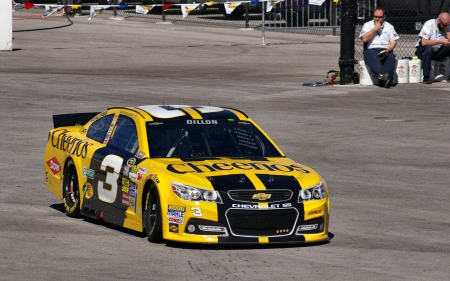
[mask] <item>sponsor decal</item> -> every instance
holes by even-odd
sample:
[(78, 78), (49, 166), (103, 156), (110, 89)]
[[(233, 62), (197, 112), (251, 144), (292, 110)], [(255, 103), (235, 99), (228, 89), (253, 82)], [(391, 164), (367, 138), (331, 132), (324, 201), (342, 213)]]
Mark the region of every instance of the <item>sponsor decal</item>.
[(106, 116), (106, 111), (105, 111), (103, 112), (102, 112), (95, 116), (91, 121), (91, 123), (92, 123), (105, 116)]
[(184, 222), (184, 217), (186, 209), (186, 207), (185, 206), (171, 205), (169, 203), (168, 208), (167, 214), (168, 220), (168, 222), (171, 223), (183, 224)]
[(123, 187), (127, 187), (127, 189), (130, 185), (130, 180), (125, 178), (122, 178), (122, 185)]
[(139, 168), (139, 167), (135, 165), (131, 167), (130, 172), (135, 173), (137, 173)]
[(317, 214), (321, 214), (322, 212), (322, 210), (313, 210), (315, 211), (311, 211), (307, 214), (310, 215)]
[(123, 198), (122, 199), (122, 204), (126, 206), (129, 206), (130, 205), (129, 201)]
[(128, 201), (129, 201), (129, 194), (124, 192), (122, 192), (122, 199), (124, 199)]
[(56, 158), (57, 157), (54, 157), (52, 158), (45, 163), (49, 166), (49, 167), (53, 174), (54, 175), (58, 174), (61, 170), (61, 166)]
[(183, 212), (186, 211), (186, 207), (185, 206), (181, 206), (169, 204), (168, 207), (168, 209), (172, 210), (181, 211)]
[(143, 159), (145, 155), (145, 153), (141, 151), (138, 151), (135, 156), (135, 157), (139, 159)]
[(52, 132), (51, 141), (53, 147), (66, 152), (73, 155), (84, 158), (86, 157), (88, 151), (88, 147), (94, 145), (82, 139), (75, 138), (66, 134), (70, 131), (63, 129), (57, 131)]
[(132, 113), (127, 111), (120, 111), (120, 114), (134, 119), (134, 117), (135, 119), (137, 115), (136, 113)]
[(216, 120), (186, 120), (188, 125), (192, 124), (201, 125), (205, 124), (206, 125), (214, 124), (218, 124), (218, 121)]
[(175, 223), (169, 223), (169, 232), (175, 233), (179, 233), (179, 225)]
[(203, 164), (184, 163), (180, 164), (171, 164), (167, 165), (166, 169), (171, 172), (179, 174), (190, 173), (199, 173), (221, 171), (241, 170), (264, 171), (287, 172), (292, 172), (297, 171), (305, 173), (309, 173), (310, 172), (298, 164), (287, 165), (279, 164), (271, 164), (256, 162), (248, 163), (236, 162), (234, 163), (216, 163), (211, 165)]
[(129, 206), (134, 208), (135, 213), (136, 211), (136, 205), (135, 203), (136, 199), (136, 195), (137, 185), (135, 183), (131, 182), (130, 181), (129, 194)]
[(83, 177), (86, 177), (90, 179), (94, 179), (95, 175), (95, 171), (92, 169), (85, 167), (83, 167)]
[(171, 223), (183, 224), (184, 222), (184, 218), (178, 218), (172, 217), (168, 217), (168, 222)]
[(280, 204), (273, 204), (267, 205), (249, 204), (232, 204), (233, 209), (234, 208), (253, 209), (270, 209), (283, 208), (287, 208), (292, 207), (292, 204), (290, 203), (284, 203)]
[(145, 174), (147, 173), (147, 168), (143, 167), (139, 167), (138, 172), (138, 173)]
[(135, 165), (136, 161), (136, 159), (134, 158), (130, 158), (129, 160), (128, 158), (127, 165), (127, 166), (131, 168), (132, 167)]
[(157, 175), (155, 174), (150, 174), (151, 179), (153, 179), (158, 185), (160, 182)]
[(122, 186), (122, 192), (124, 192), (128, 193), (129, 191), (129, 187), (127, 186)]
[(49, 178), (47, 170), (45, 173), (44, 179), (45, 183), (49, 183)]
[(103, 143), (103, 144), (107, 144), (111, 136), (111, 133), (108, 129), (108, 132)]
[(128, 176), (129, 176), (130, 180), (131, 179), (137, 180), (137, 174), (133, 173), (130, 172)]
[(306, 231), (313, 230), (317, 229), (318, 225), (319, 224), (312, 224), (310, 225), (303, 225), (299, 226), (299, 228), (298, 229), (302, 231)]
[(129, 167), (125, 166), (127, 167), (123, 167), (123, 175), (126, 177), (130, 176), (129, 175)]
[(104, 140), (103, 144), (107, 144), (109, 141), (111, 137), (111, 135), (113, 131), (114, 127), (118, 121), (119, 117), (119, 115), (117, 114), (115, 114), (109, 128), (106, 136)]
[(253, 194), (252, 199), (265, 200), (269, 199), (271, 198), (271, 194), (259, 193), (255, 194)]
[(86, 182), (83, 187), (83, 192), (86, 199), (90, 199), (93, 195), (93, 189), (92, 185), (88, 182)]
[(135, 198), (136, 196), (136, 190), (134, 186), (132, 187), (130, 187), (129, 192), (130, 199), (131, 198)]

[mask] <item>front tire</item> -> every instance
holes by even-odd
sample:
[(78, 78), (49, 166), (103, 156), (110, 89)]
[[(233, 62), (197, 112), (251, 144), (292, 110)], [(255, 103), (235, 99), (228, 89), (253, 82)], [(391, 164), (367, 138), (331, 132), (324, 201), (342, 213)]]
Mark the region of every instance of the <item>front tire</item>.
[(146, 195), (145, 208), (144, 207), (145, 224), (145, 228), (147, 237), (150, 242), (160, 242), (163, 240), (162, 233), (162, 225), (161, 206), (160, 202), (159, 193), (156, 186), (152, 185)]
[(77, 173), (75, 165), (73, 161), (69, 160), (66, 165), (63, 176), (63, 199), (64, 207), (66, 211), (68, 216), (73, 217), (80, 217), (80, 192)]

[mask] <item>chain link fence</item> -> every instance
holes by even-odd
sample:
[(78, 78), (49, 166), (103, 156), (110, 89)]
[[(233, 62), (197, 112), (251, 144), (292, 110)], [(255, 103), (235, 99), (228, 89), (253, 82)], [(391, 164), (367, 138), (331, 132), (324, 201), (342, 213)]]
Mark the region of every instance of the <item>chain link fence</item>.
[[(340, 1), (330, 0), (286, 0), (276, 3), (255, 1), (242, 3), (230, 14), (225, 13), (225, 0), (210, 2), (206, 0), (196, 0), (201, 4), (184, 19), (180, 4), (196, 3), (195, 0), (146, 0), (142, 1), (122, 0), (31, 0), (34, 4), (56, 2), (63, 4), (83, 4), (82, 8), (77, 11), (83, 15), (89, 15), (90, 5), (105, 5), (122, 4), (124, 8), (110, 8), (102, 12), (108, 15), (127, 18), (134, 17), (171, 22), (186, 23), (220, 26), (232, 28), (242, 28), (263, 29), (269, 31), (297, 33), (324, 36), (341, 36), (340, 28), (342, 11)], [(397, 58), (414, 56), (415, 50), (415, 44), (418, 39), (418, 34), (424, 22), (429, 19), (436, 18), (440, 12), (449, 11), (450, 7), (450, 0), (356, 0), (355, 60), (362, 60), (363, 43), (359, 38), (360, 29), (365, 22), (372, 20), (373, 11), (377, 7), (383, 7), (386, 12), (386, 21), (393, 24), (400, 38), (394, 52)], [(135, 5), (155, 5), (159, 5), (152, 8), (148, 14), (136, 13)], [(164, 8), (160, 4), (175, 4)], [(323, 1), (320, 5), (311, 5), (312, 1), (318, 4)]]

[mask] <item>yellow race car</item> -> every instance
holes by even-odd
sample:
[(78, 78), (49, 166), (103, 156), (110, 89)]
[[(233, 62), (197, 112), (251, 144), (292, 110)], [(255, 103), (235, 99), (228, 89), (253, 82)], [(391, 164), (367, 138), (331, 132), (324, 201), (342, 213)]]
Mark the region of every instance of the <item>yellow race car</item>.
[(206, 106), (162, 105), (110, 108), (102, 112), (78, 113), (53, 115), (54, 128), (49, 133), (44, 158), (44, 183), (63, 203), (68, 215), (74, 217), (82, 215), (146, 233), (151, 242), (166, 240), (196, 243), (298, 243), (327, 241), (330, 209), (328, 189), (325, 182), (315, 171), (286, 157), (271, 139), (244, 113), (235, 109)]

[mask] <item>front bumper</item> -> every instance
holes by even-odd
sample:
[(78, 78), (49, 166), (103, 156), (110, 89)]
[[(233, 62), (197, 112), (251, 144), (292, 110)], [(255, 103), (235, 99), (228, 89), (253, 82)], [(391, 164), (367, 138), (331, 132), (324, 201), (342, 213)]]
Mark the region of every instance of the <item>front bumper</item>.
[(218, 211), (217, 220), (211, 220), (205, 217), (191, 217), (184, 220), (183, 224), (179, 224), (174, 227), (174, 224), (169, 224), (168, 230), (163, 237), (167, 240), (191, 243), (224, 244), (255, 244), (278, 243), (308, 243), (323, 242), (328, 240), (328, 232), (329, 216), (327, 199), (319, 202), (310, 202), (286, 208), (262, 208), (258, 209), (240, 208), (233, 208), (233, 206), (219, 206)]

